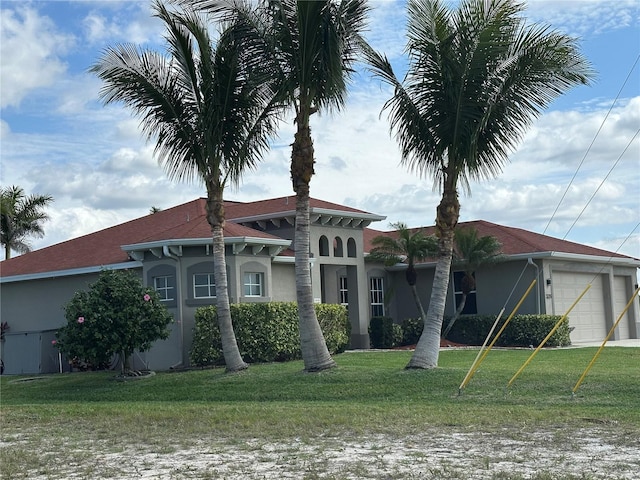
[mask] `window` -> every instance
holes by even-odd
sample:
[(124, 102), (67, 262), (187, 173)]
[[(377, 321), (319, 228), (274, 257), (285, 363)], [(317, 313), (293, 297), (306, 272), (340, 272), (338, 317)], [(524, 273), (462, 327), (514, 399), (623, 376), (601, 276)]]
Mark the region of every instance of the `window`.
[(370, 293), (371, 317), (384, 316), (384, 286), (382, 277), (370, 277)]
[(343, 243), (341, 238), (336, 236), (334, 239), (333, 250), (334, 248), (334, 257), (343, 257)]
[(356, 244), (355, 240), (353, 238), (349, 238), (347, 242), (347, 256), (351, 258), (355, 258), (357, 257)]
[(194, 294), (194, 298), (211, 298), (216, 297), (215, 279), (213, 273), (197, 273), (193, 275)]
[(263, 273), (244, 273), (244, 296), (251, 297), (258, 297), (263, 296), (263, 289), (264, 277)]
[(348, 306), (348, 296), (347, 277), (345, 276), (340, 276), (339, 279), (339, 301), (341, 305)]
[[(463, 279), (466, 273), (462, 271), (458, 271), (453, 273), (454, 288), (455, 304), (456, 310), (460, 303), (463, 295), (462, 286)], [(461, 313), (464, 314), (477, 314), (476, 289), (470, 291), (467, 296), (466, 300), (465, 305)], [(474, 280), (475, 278), (475, 274), (473, 274)]]
[(160, 297), (161, 301), (170, 301), (174, 299), (174, 295), (173, 276), (157, 276), (153, 278), (153, 282), (154, 288), (158, 293)]
[(326, 236), (322, 235), (319, 240), (319, 255), (322, 256), (329, 256), (329, 244), (328, 240)]

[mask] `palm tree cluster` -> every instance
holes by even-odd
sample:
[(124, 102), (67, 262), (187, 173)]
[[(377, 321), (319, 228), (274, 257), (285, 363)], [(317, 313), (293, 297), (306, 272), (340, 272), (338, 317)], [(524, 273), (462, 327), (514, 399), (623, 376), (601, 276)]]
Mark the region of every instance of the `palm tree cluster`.
[(53, 201), (53, 197), (49, 195), (26, 195), (23, 188), (16, 186), (0, 188), (0, 244), (5, 248), (5, 259), (11, 259), (11, 252), (15, 251), (22, 254), (31, 251), (31, 245), (28, 241), (28, 237), (37, 237), (41, 238), (45, 235), (42, 223), (50, 218), (43, 209)]
[[(394, 229), (393, 233), (376, 236), (372, 240), (372, 248), (366, 260), (382, 262), (388, 266), (400, 264), (406, 264), (405, 277), (410, 288), (421, 319), (425, 323), (427, 319), (417, 287), (417, 275), (416, 264), (437, 257), (439, 251), (438, 246), (438, 238), (434, 235), (426, 235), (421, 228), (411, 229), (403, 222), (389, 224)], [(480, 267), (502, 261), (502, 246), (496, 238), (490, 235), (480, 236), (476, 228), (459, 228), (455, 230), (454, 255), (453, 264), (464, 272), (462, 279), (462, 296), (455, 313), (442, 333), (442, 338), (446, 336), (464, 309), (467, 297), (476, 288), (475, 273)]]
[(407, 47), (409, 66), (404, 80), (398, 80), (386, 56), (366, 47), (366, 57), (374, 74), (393, 88), (393, 94), (383, 108), (389, 112), (390, 125), (400, 146), (402, 163), (412, 170), (433, 180), (434, 187), (443, 195), (436, 209), (436, 230), (439, 246), (434, 282), (424, 329), (408, 368), (432, 368), (437, 366), (441, 331), (454, 247), (454, 233), (460, 214), (459, 187), (469, 192), (471, 181), (497, 176), (513, 150), (535, 118), (557, 97), (573, 86), (588, 83), (593, 74), (590, 65), (579, 52), (576, 40), (545, 25), (527, 25), (522, 16), (524, 4), (511, 0), (462, 0), (455, 10), (440, 0), (407, 0)]
[[(208, 219), (212, 229), (218, 313), (228, 371), (246, 368), (236, 345), (229, 312), (223, 236), (225, 222), (223, 196), (225, 186), (237, 183), (244, 171), (255, 166), (265, 152), (281, 118), (289, 111), (293, 113), (296, 129), (292, 147), (290, 175), (296, 198), (295, 267), (301, 348), (306, 371), (319, 371), (333, 366), (313, 308), (309, 255), (309, 216), (310, 184), (315, 162), (310, 120), (315, 112), (344, 108), (349, 78), (359, 57), (365, 60), (376, 75), (393, 87), (394, 93), (386, 105), (406, 166), (434, 180), (434, 186), (442, 191), (442, 200), (437, 209), (437, 245), (429, 240), (429, 253), (437, 255), (436, 277), (423, 335), (410, 366), (424, 368), (436, 366), (448, 276), (453, 254), (454, 232), (459, 215), (458, 185), (468, 189), (471, 180), (496, 175), (534, 117), (554, 98), (575, 84), (586, 83), (591, 72), (572, 39), (545, 27), (526, 27), (520, 15), (522, 5), (512, 0), (463, 0), (457, 10), (450, 10), (438, 0), (407, 0), (409, 70), (403, 83), (397, 79), (387, 59), (369, 47), (363, 37), (369, 8), (366, 0), (174, 0), (171, 11), (158, 0), (154, 4), (155, 14), (166, 24), (167, 55), (129, 45), (111, 46), (90, 70), (104, 81), (102, 97), (106, 103), (121, 101), (140, 117), (145, 134), (156, 141), (156, 154), (172, 179), (201, 181), (207, 189)], [(218, 28), (217, 35), (210, 35), (211, 18)], [(404, 241), (421, 243), (423, 239), (407, 237)], [(417, 261), (422, 249), (411, 255)]]

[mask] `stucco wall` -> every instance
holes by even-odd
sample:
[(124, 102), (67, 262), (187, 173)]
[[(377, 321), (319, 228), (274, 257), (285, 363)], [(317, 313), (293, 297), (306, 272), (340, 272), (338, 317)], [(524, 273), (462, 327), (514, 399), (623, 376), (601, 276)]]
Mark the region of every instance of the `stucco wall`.
[(97, 280), (98, 273), (73, 276), (68, 276), (0, 284), (0, 314), (3, 322), (8, 322), (11, 332), (40, 331), (58, 328), (66, 323), (63, 306), (70, 301), (76, 291), (88, 289), (89, 285)]

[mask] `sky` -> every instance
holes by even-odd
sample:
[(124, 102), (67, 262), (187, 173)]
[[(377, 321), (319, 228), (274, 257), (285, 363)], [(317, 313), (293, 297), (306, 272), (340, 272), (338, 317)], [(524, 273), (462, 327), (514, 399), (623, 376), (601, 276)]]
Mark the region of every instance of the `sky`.
[[(41, 248), (146, 215), (152, 207), (165, 209), (207, 195), (202, 184), (170, 181), (153, 156), (153, 142), (146, 142), (132, 113), (120, 104), (103, 105), (99, 98), (101, 81), (87, 71), (107, 46), (130, 42), (161, 52), (165, 51), (162, 22), (153, 17), (148, 0), (2, 1), (0, 32), (0, 186), (20, 185), (27, 194), (50, 194), (55, 200), (47, 210), (50, 218), (44, 225), (45, 237), (31, 240), (33, 248)], [(525, 15), (529, 22), (544, 23), (579, 39), (580, 48), (598, 74), (592, 85), (577, 87), (555, 101), (533, 125), (512, 154), (509, 162), (495, 179), (471, 183), (470, 193), (461, 192), (461, 221), (482, 220), (520, 228), (640, 258), (640, 3), (636, 0), (528, 0)], [(360, 67), (353, 78), (345, 108), (340, 112), (315, 114), (311, 121), (317, 164), (311, 187), (311, 196), (388, 217), (370, 227), (385, 231), (391, 222), (401, 221), (412, 227), (432, 225), (440, 195), (429, 178), (422, 178), (401, 165), (399, 151), (382, 106), (392, 92)], [(251, 201), (293, 194), (289, 177), (290, 148), (294, 131), (293, 121), (286, 120), (257, 170), (247, 173), (239, 187), (227, 190), (227, 200)], [(371, 45), (389, 57), (399, 77), (405, 72), (405, 13), (403, 0), (373, 0), (367, 37)]]

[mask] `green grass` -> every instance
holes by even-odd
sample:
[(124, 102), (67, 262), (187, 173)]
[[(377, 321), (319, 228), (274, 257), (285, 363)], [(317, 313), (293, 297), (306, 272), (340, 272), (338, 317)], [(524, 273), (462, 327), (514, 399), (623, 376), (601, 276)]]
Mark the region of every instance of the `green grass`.
[[(261, 452), (261, 445), (282, 445), (281, 462), (302, 462), (306, 469), (303, 478), (424, 478), (418, 471), (414, 476), (382, 469), (378, 476), (365, 476), (365, 468), (375, 455), (354, 460), (340, 476), (333, 473), (321, 453), (307, 454), (299, 446), (321, 444), (320, 452), (360, 438), (408, 439), (436, 432), (493, 432), (497, 438), (526, 439), (532, 431), (551, 432), (550, 441), (560, 449), (567, 448), (582, 429), (599, 428), (617, 445), (632, 448), (640, 433), (640, 348), (607, 347), (574, 397), (570, 392), (597, 349), (542, 350), (507, 392), (506, 383), (531, 354), (531, 350), (500, 350), (491, 353), (461, 396), (457, 390), (478, 350), (454, 350), (441, 352), (439, 368), (431, 371), (403, 370), (411, 355), (410, 351), (346, 353), (335, 357), (338, 368), (316, 374), (304, 374), (302, 362), (256, 365), (238, 374), (225, 374), (222, 368), (161, 373), (139, 380), (117, 382), (114, 372), (100, 372), (0, 378), (0, 478), (65, 478), (73, 472), (75, 478), (125, 478), (117, 463), (101, 464), (94, 461), (94, 455), (111, 455), (126, 459), (133, 445), (165, 457), (193, 447), (195, 441), (207, 441), (214, 456), (218, 440), (242, 453)], [(229, 477), (213, 468), (190, 471), (189, 463), (175, 468), (171, 478), (249, 478), (248, 464), (239, 464)], [(433, 467), (429, 478), (468, 478), (464, 469), (446, 463)], [(516, 473), (495, 473), (489, 478), (521, 480), (527, 476)], [(579, 477), (555, 473), (531, 478), (572, 480)], [(142, 463), (135, 468), (153, 468), (152, 459)], [(496, 459), (487, 456), (484, 470)]]
[(525, 350), (499, 350), (490, 354), (462, 395), (458, 395), (458, 388), (477, 352), (473, 349), (441, 352), (440, 368), (430, 371), (404, 370), (410, 352), (345, 353), (336, 357), (338, 368), (317, 374), (304, 374), (300, 362), (251, 366), (250, 370), (231, 375), (218, 368), (174, 373), (160, 373), (146, 379), (122, 382), (114, 380), (114, 372), (79, 373), (30, 377), (2, 377), (1, 389), (3, 435), (25, 426), (63, 429), (70, 424), (79, 429), (86, 424), (110, 432), (117, 428), (128, 429), (133, 425), (146, 436), (155, 430), (173, 429), (189, 435), (203, 431), (242, 436), (266, 435), (276, 437), (334, 432), (408, 433), (420, 425), (485, 426), (494, 427), (517, 424), (598, 423), (623, 422), (629, 426), (640, 427), (640, 349), (610, 347), (605, 350), (574, 397), (570, 391), (595, 352), (593, 348), (541, 351), (507, 391), (507, 382), (532, 352)]

